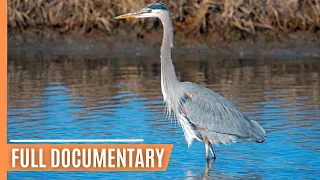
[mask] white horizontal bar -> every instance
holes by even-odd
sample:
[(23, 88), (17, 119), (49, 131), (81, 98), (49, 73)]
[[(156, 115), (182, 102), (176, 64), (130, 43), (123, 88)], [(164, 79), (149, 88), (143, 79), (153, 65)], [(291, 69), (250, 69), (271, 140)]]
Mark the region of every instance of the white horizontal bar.
[(72, 142), (76, 143), (74, 142), (144, 142), (144, 140), (142, 139), (30, 139), (28, 140), (10, 140), (11, 143), (30, 143), (34, 142), (35, 143), (50, 143), (54, 142), (59, 143)]

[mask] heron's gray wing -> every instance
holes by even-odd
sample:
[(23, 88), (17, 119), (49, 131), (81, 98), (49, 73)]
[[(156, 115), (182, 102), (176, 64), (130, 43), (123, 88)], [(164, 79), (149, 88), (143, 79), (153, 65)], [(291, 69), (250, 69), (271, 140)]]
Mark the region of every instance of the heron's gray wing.
[[(264, 139), (265, 131), (261, 128), (259, 124), (254, 121), (252, 121), (245, 117), (229, 100), (209, 89), (193, 83), (189, 82), (183, 82), (183, 85), (186, 92), (193, 97), (188, 100), (182, 103), (185, 109), (186, 115), (190, 121), (201, 128), (214, 132), (222, 134), (227, 134), (242, 138)], [(258, 132), (254, 132), (253, 128), (256, 128)]]

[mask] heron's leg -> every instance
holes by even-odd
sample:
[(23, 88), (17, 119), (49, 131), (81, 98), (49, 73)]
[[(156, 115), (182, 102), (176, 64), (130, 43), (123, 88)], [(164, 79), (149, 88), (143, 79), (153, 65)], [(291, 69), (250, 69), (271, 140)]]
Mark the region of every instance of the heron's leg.
[(210, 143), (206, 135), (203, 139), (205, 143), (206, 158), (208, 161), (210, 159), (209, 154), (209, 145)]
[(209, 141), (208, 145), (212, 156), (212, 160), (213, 158), (215, 161), (216, 157), (216, 156), (213, 149), (212, 145)]
[(209, 160), (210, 159), (209, 154), (209, 146), (206, 142), (205, 144), (206, 158), (206, 160)]

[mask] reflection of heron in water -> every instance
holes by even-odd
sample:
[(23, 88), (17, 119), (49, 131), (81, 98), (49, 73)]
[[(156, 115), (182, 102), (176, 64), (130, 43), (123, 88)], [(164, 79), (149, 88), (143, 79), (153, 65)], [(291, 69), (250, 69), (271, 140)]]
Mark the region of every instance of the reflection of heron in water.
[(191, 167), (186, 171), (184, 179), (187, 180), (191, 180), (198, 179), (207, 180), (218, 179), (222, 180), (233, 179), (253, 179), (258, 180), (263, 179), (263, 175), (258, 173), (259, 172), (255, 172), (256, 168), (255, 170), (248, 168), (246, 173), (234, 171), (231, 171), (235, 169), (228, 169), (232, 167), (230, 167), (226, 169), (222, 168), (214, 169), (214, 159), (206, 161), (206, 166), (205, 170), (199, 170), (198, 167)]
[(160, 19), (164, 27), (163, 38), (161, 48), (161, 85), (162, 91), (167, 107), (169, 114), (173, 113), (177, 118), (183, 130), (187, 142), (189, 147), (194, 139), (205, 142), (206, 152), (206, 158), (209, 159), (209, 149), (214, 160), (216, 158), (211, 144), (227, 144), (232, 143), (239, 139), (250, 141), (263, 142), (266, 138), (265, 130), (256, 122), (247, 118), (229, 101), (225, 98), (209, 89), (190, 82), (181, 82), (177, 79), (171, 56), (171, 49), (173, 46), (173, 29), (171, 16), (164, 4), (158, 3), (151, 4), (141, 10), (119, 16), (114, 19), (137, 18), (156, 17)]

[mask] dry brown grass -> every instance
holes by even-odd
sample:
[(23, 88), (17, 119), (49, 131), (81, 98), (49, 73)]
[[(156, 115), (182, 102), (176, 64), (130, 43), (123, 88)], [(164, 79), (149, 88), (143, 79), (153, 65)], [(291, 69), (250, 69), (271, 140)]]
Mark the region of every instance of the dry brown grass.
[[(202, 35), (209, 38), (238, 39), (245, 38), (249, 35), (253, 35), (263, 32), (283, 32), (285, 33), (298, 30), (315, 32), (319, 30), (320, 26), (320, 0), (197, 0), (164, 0), (163, 2), (167, 4), (172, 13), (175, 23), (175, 28), (177, 35), (181, 34), (185, 37)], [(112, 18), (118, 15), (139, 9), (150, 3), (155, 2), (150, 0), (8, 0), (8, 27), (24, 30), (31, 27), (35, 28), (44, 27), (50, 28), (61, 33), (72, 32), (84, 34), (96, 30), (112, 35), (116, 34), (120, 27), (128, 26), (126, 31), (133, 29), (138, 34), (152, 31), (158, 25), (152, 20), (136, 20), (126, 23), (123, 21), (116, 21)]]

